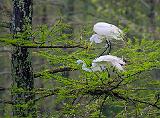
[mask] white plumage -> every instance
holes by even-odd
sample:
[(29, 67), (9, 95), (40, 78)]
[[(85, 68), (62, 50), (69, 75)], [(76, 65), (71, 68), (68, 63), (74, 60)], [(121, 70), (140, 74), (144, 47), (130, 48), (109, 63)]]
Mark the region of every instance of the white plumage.
[(107, 23), (103, 22), (99, 22), (95, 24), (93, 28), (93, 29), (96, 34), (93, 34), (90, 39), (91, 42), (100, 43), (102, 42), (102, 38), (104, 37), (108, 39), (110, 39), (123, 40), (123, 33), (121, 29), (120, 30), (117, 26)]
[(110, 63), (119, 70), (123, 70), (122, 71), (124, 70), (123, 67), (125, 65), (125, 61), (124, 63), (123, 59), (120, 58), (115, 56), (109, 55), (104, 55), (102, 56), (101, 56), (97, 58), (94, 60), (93, 59), (93, 63), (96, 63), (103, 66), (107, 64), (109, 62)]
[(89, 72), (101, 71), (106, 70), (106, 68), (109, 63), (113, 65), (112, 66), (116, 67), (117, 69), (122, 71), (124, 70), (123, 67), (125, 65), (125, 61), (124, 63), (123, 59), (120, 58), (115, 56), (109, 55), (103, 55), (105, 56), (101, 56), (97, 58), (92, 61), (92, 65), (91, 68), (87, 68), (85, 63), (81, 60), (77, 60), (78, 65), (79, 64), (82, 63), (83, 65), (82, 64), (82, 69)]

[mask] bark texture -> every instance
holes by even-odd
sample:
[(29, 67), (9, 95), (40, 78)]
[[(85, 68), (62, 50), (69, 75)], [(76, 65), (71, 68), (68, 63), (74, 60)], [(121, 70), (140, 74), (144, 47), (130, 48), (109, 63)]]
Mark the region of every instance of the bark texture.
[[(33, 73), (29, 49), (25, 47), (20, 47), (14, 46), (12, 52), (12, 58), (11, 62), (12, 66), (13, 86), (12, 91), (13, 111), (13, 116), (20, 117), (35, 117), (35, 112), (34, 103), (31, 101), (33, 100), (35, 96), (33, 92), (32, 93), (34, 86)], [(21, 39), (25, 40), (29, 40), (29, 35), (31, 30), (32, 16), (32, 0), (13, 0), (13, 14), (12, 18), (11, 31), (13, 35), (13, 40), (17, 38), (21, 38)], [(23, 34), (23, 38), (22, 39), (22, 34)], [(20, 36), (18, 35), (19, 33), (20, 35)]]

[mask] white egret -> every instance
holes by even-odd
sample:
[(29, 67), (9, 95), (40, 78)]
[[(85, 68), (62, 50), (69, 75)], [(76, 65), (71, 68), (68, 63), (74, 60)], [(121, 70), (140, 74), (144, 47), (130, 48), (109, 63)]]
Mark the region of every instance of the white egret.
[(93, 29), (96, 34), (93, 34), (90, 39), (91, 42), (100, 43), (102, 42), (103, 37), (107, 39), (107, 40), (114, 39), (119, 40), (123, 40), (123, 35), (124, 35), (121, 29), (120, 30), (117, 26), (107, 23), (103, 22), (99, 22), (95, 24), (93, 28)]
[(123, 67), (125, 65), (125, 61), (124, 63), (123, 59), (120, 58), (115, 56), (109, 55), (104, 55), (102, 56), (101, 56), (97, 58), (94, 60), (93, 59), (93, 63), (96, 63), (100, 65), (104, 65), (103, 66), (107, 64), (108, 62), (112, 64), (112, 66), (116, 67), (118, 70), (122, 70), (123, 71), (124, 70)]
[(124, 63), (123, 59), (120, 58), (115, 56), (109, 55), (103, 55), (105, 56), (101, 56), (97, 58), (92, 61), (92, 65), (91, 68), (87, 68), (85, 63), (83, 63), (85, 62), (81, 60), (77, 60), (77, 63), (80, 64), (82, 63), (83, 65), (82, 64), (82, 69), (89, 72), (102, 71), (106, 70), (106, 68), (109, 63), (113, 65), (112, 66), (116, 67), (117, 69), (122, 71), (124, 70), (123, 67), (125, 65), (125, 61)]

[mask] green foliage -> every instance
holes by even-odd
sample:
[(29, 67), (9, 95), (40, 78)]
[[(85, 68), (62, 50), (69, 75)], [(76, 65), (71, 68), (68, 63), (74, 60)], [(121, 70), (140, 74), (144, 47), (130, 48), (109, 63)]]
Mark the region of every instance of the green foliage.
[[(59, 68), (70, 67), (75, 72), (71, 72), (77, 76), (72, 75), (68, 77), (64, 77), (61, 73), (56, 73), (50, 74), (50, 72), (45, 74), (42, 73), (42, 78), (48, 78), (54, 79), (56, 84), (54, 89), (58, 89), (56, 100), (56, 104), (61, 104), (61, 112), (58, 112), (59, 115), (65, 117), (98, 117), (101, 113), (101, 117), (110, 116), (123, 117), (127, 116), (129, 117), (139, 115), (137, 116), (149, 117), (151, 113), (156, 115), (158, 111), (159, 102), (156, 102), (157, 98), (154, 97), (159, 94), (159, 89), (155, 89), (160, 85), (160, 82), (152, 77), (151, 74), (151, 70), (160, 68), (160, 57), (159, 50), (160, 42), (158, 41), (147, 40), (143, 39), (140, 41), (137, 39), (134, 40), (136, 41), (132, 42), (130, 40), (126, 43), (125, 47), (113, 52), (111, 54), (119, 57), (123, 57), (127, 62), (124, 72), (119, 72), (112, 67), (108, 67), (109, 72), (104, 71), (102, 72), (87, 72), (81, 69), (81, 65), (77, 65), (76, 60), (81, 59), (85, 61), (89, 67), (93, 59), (98, 55), (94, 53), (96, 46), (85, 49), (78, 48), (73, 50), (63, 49), (49, 49), (46, 51), (41, 51), (37, 53), (40, 56), (42, 56), (47, 59), (50, 65), (53, 70)], [(87, 42), (89, 47), (89, 43), (84, 37), (82, 42), (81, 40), (82, 45), (87, 45)], [(64, 40), (58, 38), (58, 43), (64, 44)], [(104, 102), (104, 95), (108, 96)], [(77, 39), (75, 43), (73, 39), (74, 45), (77, 41)], [(106, 111), (107, 108), (110, 111)]]
[[(46, 90), (35, 93), (41, 94), (39, 99), (47, 97), (52, 95), (56, 95), (54, 106), (59, 105), (61, 110), (62, 111), (53, 113), (56, 117), (86, 117), (90, 118), (97, 117), (114, 117), (125, 117), (126, 115), (129, 117), (136, 116), (136, 115), (144, 117), (157, 116), (159, 109), (159, 92), (158, 88), (160, 84), (158, 80), (152, 78), (151, 74), (151, 70), (160, 68), (160, 49), (157, 47), (160, 47), (160, 42), (158, 41), (144, 40), (143, 38), (141, 41), (137, 39), (133, 42), (130, 41), (126, 42), (125, 47), (118, 50), (112, 52), (111, 54), (119, 57), (123, 57), (128, 62), (125, 66), (125, 71), (121, 72), (117, 71), (114, 67), (110, 66), (107, 67), (108, 71), (96, 72), (87, 72), (81, 69), (81, 65), (77, 65), (76, 61), (80, 59), (85, 61), (89, 68), (93, 60), (97, 57), (101, 50), (98, 50), (96, 45), (91, 46), (89, 40), (86, 39), (90, 33), (87, 30), (82, 32), (71, 40), (69, 41), (71, 34), (62, 33), (66, 30), (70, 30), (70, 26), (67, 25), (61, 22), (57, 22), (52, 27), (44, 26), (39, 27), (29, 35), (27, 33), (17, 34), (16, 37), (18, 37), (16, 40), (1, 38), (0, 41), (9, 44), (19, 46), (36, 46), (37, 48), (43, 46), (70, 45), (79, 45), (79, 47), (73, 48), (50, 48), (33, 53), (44, 58), (48, 61), (49, 67), (44, 70), (45, 71), (40, 72), (38, 77), (44, 79), (50, 79), (54, 80), (55, 85), (50, 91)], [(70, 71), (73, 71), (70, 76), (64, 77), (62, 73), (60, 73), (64, 71), (54, 71), (58, 68), (60, 70), (64, 68), (71, 68)], [(32, 39), (27, 41), (23, 39), (28, 38), (28, 37)], [(155, 115), (150, 115), (151, 113), (155, 113)], [(19, 107), (25, 107), (24, 105)]]
[[(0, 46), (16, 46), (30, 48), (37, 61), (38, 60), (45, 60), (42, 65), (41, 62), (33, 66), (39, 68), (34, 70), (35, 82), (39, 81), (42, 82), (42, 88), (35, 88), (32, 92), (36, 93), (36, 99), (30, 102), (36, 102), (37, 107), (39, 112), (43, 111), (40, 117), (51, 117), (55, 118), (62, 117), (67, 118), (73, 117), (84, 118), (113, 117), (120, 118), (129, 117), (156, 118), (160, 116), (159, 104), (160, 85), (159, 78), (154, 77), (154, 72), (160, 70), (160, 43), (159, 39), (160, 25), (160, 9), (158, 0), (138, 0), (134, 1), (130, 0), (78, 0), (74, 1), (72, 0), (46, 1), (38, 0), (33, 1), (34, 10), (33, 14), (33, 30), (32, 32), (30, 26), (24, 26), (28, 29), (24, 32), (13, 35), (10, 34), (4, 35), (4, 33), (8, 32), (10, 16), (11, 6), (10, 0), (2, 0), (0, 3), (1, 15), (0, 32)], [(98, 72), (87, 72), (82, 69), (82, 65), (77, 65), (76, 61), (79, 59), (83, 60), (87, 65), (87, 67), (91, 67), (92, 60), (99, 56), (105, 48), (103, 48), (105, 44), (94, 44), (90, 45), (89, 38), (93, 33), (92, 28), (94, 23), (99, 21), (102, 21), (114, 24), (124, 31), (129, 39), (127, 42), (125, 39), (125, 45), (122, 49), (122, 45), (119, 46), (117, 41), (112, 41), (112, 50), (110, 54), (115, 56), (122, 57), (126, 60), (125, 71), (121, 72), (117, 71), (114, 67), (108, 65), (108, 71)], [(2, 57), (1, 62), (1, 71), (5, 70), (5, 66), (8, 61), (4, 55), (0, 55)], [(11, 117), (10, 114), (11, 108), (7, 108), (5, 117)], [(23, 89), (11, 88), (16, 90), (16, 92), (30, 92), (21, 90)], [(69, 76), (64, 76), (64, 71), (69, 71)], [(1, 75), (8, 84), (8, 74), (6, 78)], [(64, 46), (75, 46), (75, 48), (67, 48)], [(62, 18), (64, 18), (55, 22), (57, 18)], [(5, 105), (5, 107), (10, 107), (13, 105)], [(52, 96), (53, 96), (52, 101), (48, 100)], [(18, 105), (21, 107), (27, 107), (28, 104), (25, 106)], [(42, 25), (37, 26), (37, 24), (46, 24)], [(61, 22), (63, 21), (67, 22), (68, 24)], [(153, 41), (152, 39), (158, 39)], [(3, 82), (1, 78), (1, 83)]]

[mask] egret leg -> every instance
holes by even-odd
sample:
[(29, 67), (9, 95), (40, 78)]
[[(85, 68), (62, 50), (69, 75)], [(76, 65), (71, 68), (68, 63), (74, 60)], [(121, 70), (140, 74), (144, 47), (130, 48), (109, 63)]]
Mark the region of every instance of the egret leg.
[(102, 56), (108, 49), (107, 56), (111, 51), (111, 44), (110, 40), (106, 40), (107, 47), (105, 49), (99, 56)]

